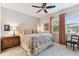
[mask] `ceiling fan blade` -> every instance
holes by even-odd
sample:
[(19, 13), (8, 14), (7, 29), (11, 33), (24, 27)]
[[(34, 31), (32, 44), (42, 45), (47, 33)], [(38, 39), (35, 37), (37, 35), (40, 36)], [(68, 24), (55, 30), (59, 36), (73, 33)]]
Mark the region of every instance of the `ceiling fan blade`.
[(43, 9), (41, 9), (36, 12), (38, 13)]
[(46, 13), (48, 13), (46, 9), (43, 11)]
[(47, 9), (51, 8), (55, 8), (57, 6), (48, 6), (46, 7)]
[(48, 3), (43, 3), (42, 7), (45, 7), (47, 4)]
[(32, 7), (41, 8), (40, 6), (36, 6), (32, 5)]

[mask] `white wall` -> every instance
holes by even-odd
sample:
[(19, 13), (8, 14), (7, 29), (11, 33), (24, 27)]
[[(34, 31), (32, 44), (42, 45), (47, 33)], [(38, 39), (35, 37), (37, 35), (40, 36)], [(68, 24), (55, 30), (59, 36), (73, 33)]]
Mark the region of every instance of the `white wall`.
[(0, 39), (1, 37), (1, 3), (0, 5)]
[(59, 32), (53, 32), (54, 34), (54, 38), (55, 42), (59, 43)]
[(1, 51), (1, 3), (0, 5), (0, 53)]
[[(48, 17), (47, 18), (40, 19), (40, 24), (39, 27), (40, 27), (40, 29), (42, 32), (45, 32), (44, 30), (44, 24), (46, 24), (46, 23), (50, 23), (50, 18)], [(49, 28), (49, 30), (47, 31), (46, 32), (50, 32), (50, 28)], [(49, 26), (50, 27), (50, 26)]]
[(1, 35), (4, 36), (11, 36), (12, 35), (12, 31), (4, 31), (4, 25), (9, 24), (7, 25), (13, 26), (17, 26), (21, 25), (26, 27), (28, 29), (32, 29), (32, 27), (36, 24), (38, 24), (39, 20), (38, 18), (25, 14), (12, 10), (8, 9), (3, 7), (2, 10), (2, 24), (1, 25), (2, 29), (1, 27), (2, 32)]

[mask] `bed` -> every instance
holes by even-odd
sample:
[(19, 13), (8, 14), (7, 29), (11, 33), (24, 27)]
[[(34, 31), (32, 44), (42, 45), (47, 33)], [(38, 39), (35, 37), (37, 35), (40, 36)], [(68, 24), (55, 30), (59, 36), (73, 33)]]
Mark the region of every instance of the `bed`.
[(21, 46), (24, 50), (28, 51), (28, 54), (31, 55), (36, 55), (42, 51), (46, 49), (54, 44), (53, 42), (54, 38), (53, 40), (53, 35), (49, 33), (44, 33), (46, 34), (31, 34), (29, 35), (25, 34), (21, 35)]

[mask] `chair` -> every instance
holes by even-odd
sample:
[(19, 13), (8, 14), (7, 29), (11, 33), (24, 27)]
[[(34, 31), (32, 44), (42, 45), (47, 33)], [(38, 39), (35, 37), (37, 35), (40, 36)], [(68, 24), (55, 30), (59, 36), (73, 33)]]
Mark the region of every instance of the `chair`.
[(71, 47), (73, 47), (73, 52), (75, 48), (75, 45), (77, 45), (78, 50), (79, 48), (79, 36), (77, 35), (71, 35), (71, 40), (67, 41), (69, 40), (66, 41), (66, 46), (67, 48), (67, 43), (70, 43)]

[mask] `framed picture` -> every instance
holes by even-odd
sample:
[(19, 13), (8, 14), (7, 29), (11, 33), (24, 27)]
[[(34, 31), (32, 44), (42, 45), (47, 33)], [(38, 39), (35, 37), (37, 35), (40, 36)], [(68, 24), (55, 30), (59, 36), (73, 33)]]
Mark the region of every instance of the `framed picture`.
[(49, 30), (49, 23), (45, 23), (47, 24), (44, 24), (44, 30), (47, 31)]
[(4, 25), (4, 31), (10, 31), (10, 25)]

